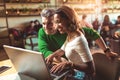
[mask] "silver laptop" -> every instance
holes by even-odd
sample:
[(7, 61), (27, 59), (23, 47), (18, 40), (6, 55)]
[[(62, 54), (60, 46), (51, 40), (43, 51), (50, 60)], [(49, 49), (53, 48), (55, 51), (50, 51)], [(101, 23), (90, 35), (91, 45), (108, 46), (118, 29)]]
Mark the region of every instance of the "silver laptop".
[[(6, 45), (3, 46), (9, 58), (13, 64), (15, 68), (18, 73), (24, 75), (34, 78), (36, 80), (58, 80), (66, 74), (69, 72), (67, 71), (62, 74), (58, 76), (54, 75), (52, 76), (50, 74), (45, 62), (45, 60), (43, 56), (44, 55), (39, 52), (28, 50), (20, 48), (10, 46)], [(22, 80), (24, 80), (23, 78)], [(54, 76), (54, 79), (53, 77)]]

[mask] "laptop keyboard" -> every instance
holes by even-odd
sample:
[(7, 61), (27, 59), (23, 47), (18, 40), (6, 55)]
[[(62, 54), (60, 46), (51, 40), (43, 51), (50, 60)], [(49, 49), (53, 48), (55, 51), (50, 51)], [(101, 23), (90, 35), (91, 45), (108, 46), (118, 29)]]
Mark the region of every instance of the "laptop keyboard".
[(51, 74), (51, 76), (52, 80), (54, 80), (57, 76), (55, 74)]
[(0, 73), (1, 73), (11, 68), (12, 67), (4, 66), (0, 66)]
[[(58, 73), (50, 73), (52, 80), (61, 80), (61, 78), (62, 78), (67, 74), (70, 72), (70, 68), (68, 66), (67, 68)], [(54, 65), (47, 65), (49, 71)]]
[[(61, 78), (62, 78), (69, 73), (71, 69), (69, 68), (71, 67), (67, 67), (60, 72), (56, 73), (52, 73), (50, 72), (51, 78), (53, 80), (61, 80)], [(55, 65), (57, 64), (55, 64), (49, 64), (51, 65), (47, 65), (48, 70), (51, 71), (49, 70)]]
[(67, 71), (55, 74), (51, 73), (51, 76), (52, 80), (59, 80), (69, 73), (69, 70), (67, 70)]

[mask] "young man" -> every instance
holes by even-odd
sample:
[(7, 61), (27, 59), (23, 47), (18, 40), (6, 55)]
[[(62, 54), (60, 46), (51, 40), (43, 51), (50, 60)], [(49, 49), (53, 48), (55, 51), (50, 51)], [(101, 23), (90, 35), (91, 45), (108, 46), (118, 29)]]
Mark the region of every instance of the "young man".
[[(67, 34), (61, 34), (57, 31), (57, 27), (55, 25), (54, 27), (53, 20), (53, 16), (55, 11), (52, 9), (44, 9), (41, 13), (42, 22), (43, 28), (40, 29), (38, 33), (38, 43), (39, 51), (42, 52), (45, 58), (49, 55), (51, 54), (62, 46), (66, 39)], [(85, 37), (88, 39), (90, 39), (95, 40), (96, 44), (98, 44), (99, 47), (105, 52), (107, 57), (111, 59), (112, 58), (117, 56), (117, 54), (113, 52), (107, 47), (102, 38), (95, 30), (88, 28), (84, 27), (83, 29)]]

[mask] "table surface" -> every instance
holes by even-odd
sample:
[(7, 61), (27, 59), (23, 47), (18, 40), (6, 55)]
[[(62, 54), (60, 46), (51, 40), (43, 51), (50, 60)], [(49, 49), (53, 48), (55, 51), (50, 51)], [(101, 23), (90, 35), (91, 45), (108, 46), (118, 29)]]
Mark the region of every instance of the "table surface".
[[(11, 61), (10, 60), (6, 60), (4, 61), (0, 61), (0, 66), (7, 66), (11, 67), (11, 68), (0, 74), (0, 80), (37, 80), (33, 78), (28, 76), (22, 75), (21, 76), (19, 75), (18, 74), (13, 65)], [(21, 77), (22, 77), (22, 78), (21, 79)]]
[(0, 66), (7, 66), (11, 67), (11, 68), (1, 73), (0, 76), (9, 75), (10, 74), (17, 73), (17, 72), (14, 67), (11, 61), (9, 60), (3, 60), (5, 61), (0, 61)]

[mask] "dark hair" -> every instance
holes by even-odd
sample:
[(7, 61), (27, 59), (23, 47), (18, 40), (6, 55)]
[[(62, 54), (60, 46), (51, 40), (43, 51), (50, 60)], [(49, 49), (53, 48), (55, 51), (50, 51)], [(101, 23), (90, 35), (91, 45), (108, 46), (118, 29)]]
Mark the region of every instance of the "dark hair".
[(69, 19), (66, 14), (62, 11), (58, 9), (58, 10), (55, 11), (56, 14), (58, 14), (63, 18), (67, 19), (68, 20)]
[(34, 21), (30, 21), (30, 23), (34, 23)]
[(117, 17), (120, 18), (120, 15)]
[(68, 21), (68, 26), (66, 26), (67, 29), (72, 32), (73, 31), (78, 30), (76, 29), (80, 28), (79, 23), (78, 16), (76, 12), (74, 11), (75, 10), (67, 6), (62, 6), (58, 8), (55, 12), (55, 14), (59, 14), (60, 16)]
[(84, 19), (88, 16), (85, 14), (84, 14), (82, 15), (82, 19)]
[(35, 21), (34, 19), (34, 22), (38, 22), (40, 21), (36, 19)]

